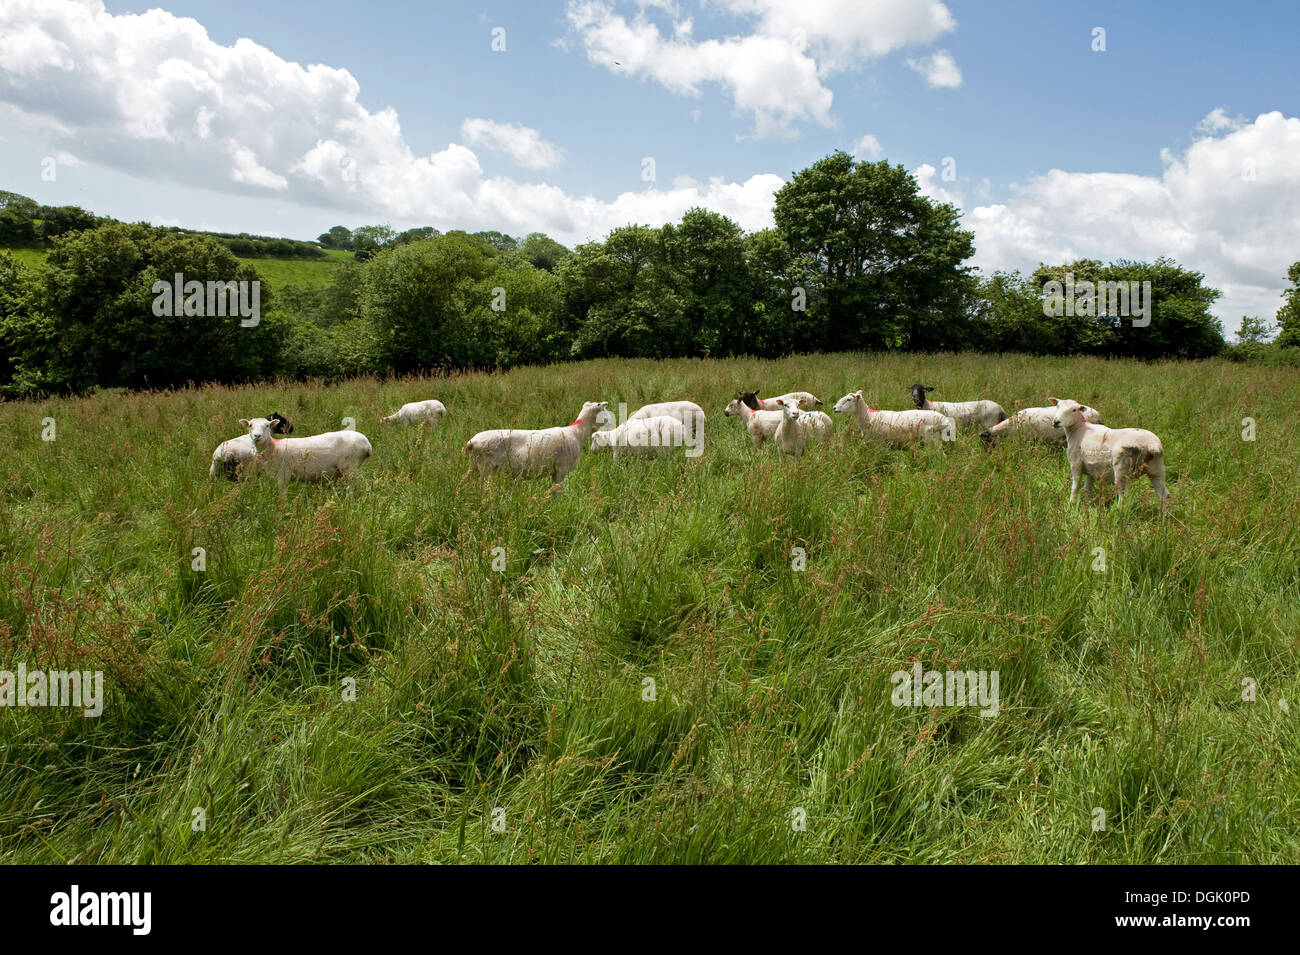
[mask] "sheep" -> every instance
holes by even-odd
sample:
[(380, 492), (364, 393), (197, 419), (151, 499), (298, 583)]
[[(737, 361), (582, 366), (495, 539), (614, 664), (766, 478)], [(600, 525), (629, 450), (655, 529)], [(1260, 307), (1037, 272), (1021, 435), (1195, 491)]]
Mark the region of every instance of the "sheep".
[(684, 426), (684, 443), (688, 449), (687, 456), (696, 457), (703, 453), (703, 448), (706, 419), (705, 411), (699, 405), (686, 400), (657, 403), (646, 405), (639, 409), (627, 418), (628, 421), (664, 416), (675, 418)]
[[(1018, 411), (1005, 420), (984, 431), (980, 436), (988, 448), (992, 449), (1003, 436), (1012, 433), (1023, 434), (1035, 440), (1061, 445), (1066, 444), (1066, 438), (1063, 432), (1055, 428), (1056, 409), (1051, 406), (1025, 408)], [(1096, 409), (1084, 405), (1084, 418), (1088, 423), (1101, 424), (1101, 416)], [(1048, 398), (1052, 405), (1057, 405), (1058, 399)]]
[(918, 409), (936, 411), (952, 418), (961, 427), (977, 425), (987, 429), (1008, 418), (1005, 411), (998, 403), (987, 399), (963, 402), (933, 402), (925, 397), (926, 392), (933, 391), (933, 388), (917, 383), (910, 386), (909, 391)]
[(740, 392), (742, 400), (751, 408), (755, 410), (764, 410), (779, 411), (788, 400), (794, 400), (801, 411), (813, 411), (824, 403), (809, 392), (793, 392), (772, 398), (758, 398), (758, 391), (752, 392)]
[(1085, 421), (1084, 406), (1070, 399), (1057, 401), (1054, 426), (1064, 432), (1067, 442), (1067, 454), (1072, 476), (1070, 502), (1076, 501), (1080, 478), (1084, 478), (1084, 494), (1092, 492), (1094, 478), (1103, 481), (1114, 478), (1121, 503), (1132, 478), (1147, 472), (1162, 506), (1169, 496), (1165, 481), (1164, 452), (1159, 438), (1148, 430), (1132, 428), (1115, 429)]
[(801, 456), (805, 449), (808, 436), (808, 430), (806, 424), (802, 419), (804, 413), (798, 410), (796, 402), (791, 400), (781, 405), (781, 420), (774, 434), (774, 441), (780, 453)]
[(956, 423), (951, 417), (932, 410), (918, 410), (892, 411), (871, 409), (863, 397), (861, 390), (844, 396), (833, 406), (836, 413), (852, 411), (863, 435), (869, 435), (900, 445), (919, 439), (924, 444), (930, 444), (936, 441), (956, 439)]
[(646, 455), (653, 455), (668, 452), (685, 444), (685, 427), (678, 418), (667, 415), (636, 419), (630, 419), (619, 427), (592, 432), (590, 448), (593, 452), (605, 448), (612, 448), (614, 456), (618, 457), (623, 452)]
[(832, 418), (824, 412), (817, 410), (803, 412), (803, 419), (807, 426), (808, 434), (810, 439), (819, 441), (829, 439), (833, 431), (834, 424)]
[[(237, 479), (246, 469), (249, 462), (253, 460), (257, 452), (250, 436), (246, 434), (222, 442), (213, 452), (209, 474), (210, 481), (214, 481), (219, 473), (223, 473), (231, 480)], [(293, 424), (285, 417), (277, 412), (273, 412), (265, 417), (271, 422), (273, 433), (282, 435), (293, 433)]]
[(591, 436), (599, 414), (607, 411), (608, 402), (585, 402), (577, 419), (571, 425), (537, 430), (499, 429), (479, 432), (468, 441), (463, 450), (470, 457), (470, 467), (465, 476), (476, 468), (480, 476), (490, 478), (497, 470), (506, 470), (513, 475), (522, 477), (551, 476), (553, 489), (559, 489), (567, 474), (577, 465), (583, 446)]
[(381, 419), (381, 426), (392, 424), (413, 425), (420, 426), (429, 425), (435, 428), (446, 415), (447, 411), (443, 403), (435, 399), (405, 403), (394, 413)]
[(755, 411), (742, 401), (743, 392), (731, 400), (724, 410), (724, 416), (740, 416), (744, 420), (754, 448), (759, 449), (766, 440), (774, 435), (782, 420), (782, 413), (778, 411)]
[(372, 452), (371, 444), (364, 434), (351, 430), (328, 432), (304, 438), (276, 438), (273, 423), (266, 418), (240, 419), (241, 424), (249, 429), (249, 436), (257, 452), (249, 471), (266, 471), (275, 478), (282, 492), (288, 480), (314, 482), (353, 477)]

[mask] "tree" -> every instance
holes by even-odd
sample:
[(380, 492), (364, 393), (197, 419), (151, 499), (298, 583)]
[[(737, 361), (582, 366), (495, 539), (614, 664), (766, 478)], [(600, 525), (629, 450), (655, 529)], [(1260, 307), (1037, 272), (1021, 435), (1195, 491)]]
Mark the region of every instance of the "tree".
[(423, 369), (464, 367), (472, 362), (474, 333), (471, 316), (484, 279), (493, 271), (492, 252), (481, 243), (463, 234), (442, 236), (428, 241), (399, 246), (378, 255), (367, 265), (362, 293), (362, 314), (375, 329), (380, 351), (388, 366), (401, 373)]
[(42, 206), (38, 211), (38, 217), (41, 221), (39, 232), (41, 237), (48, 240), (56, 236), (75, 231), (92, 228), (99, 222), (96, 216), (77, 206), (62, 206), (58, 207)]
[(562, 244), (541, 232), (529, 233), (519, 245), (518, 252), (534, 267), (550, 272), (555, 272), (560, 262), (573, 253)]
[(1041, 286), (1036, 286), (1017, 271), (996, 271), (979, 285), (974, 333), (976, 347), (984, 351), (1003, 352), (1024, 352), (1041, 355), (1062, 353), (1064, 349), (1062, 330), (1053, 318), (1044, 315)]
[(793, 352), (807, 352), (821, 349), (824, 328), (820, 320), (821, 309), (816, 264), (809, 256), (796, 256), (778, 230), (768, 228), (745, 237), (745, 256), (752, 289), (745, 325), (746, 334), (743, 352), (763, 356), (775, 356)]
[(659, 230), (643, 225), (630, 225), (613, 229), (604, 241), (582, 245), (558, 268), (564, 291), (564, 308), (573, 338), (573, 356), (590, 357), (665, 357), (679, 353), (680, 343), (689, 331), (677, 300), (667, 295), (657, 270), (662, 260)]
[(395, 231), (386, 225), (375, 225), (373, 226), (363, 226), (353, 230), (352, 237), (355, 258), (360, 261), (365, 261), (373, 257), (383, 248), (393, 242), (397, 235)]
[(1281, 330), (1276, 343), (1284, 347), (1300, 347), (1300, 262), (1296, 262), (1289, 268), (1287, 276), (1291, 286), (1283, 291), (1284, 303), (1277, 313), (1276, 322)]
[(903, 167), (881, 162), (858, 162), (840, 150), (796, 174), (775, 196), (775, 225), (796, 256), (807, 256), (814, 266), (822, 306), (819, 312), (826, 348), (949, 347), (962, 340), (962, 332), (948, 327), (965, 323), (975, 282), (961, 263), (973, 254), (973, 235), (959, 228), (957, 211), (948, 205), (934, 205), (920, 193), (916, 181)]
[(7, 252), (0, 252), (0, 392), (14, 396), (20, 396), (44, 390), (47, 385), (43, 371), (55, 341), (52, 321), (44, 307), (44, 290), (38, 273), (27, 267)]
[(658, 280), (675, 298), (685, 325), (683, 339), (675, 343), (674, 355), (726, 355), (750, 351), (748, 323), (753, 285), (745, 254), (744, 233), (738, 225), (726, 216), (697, 207), (687, 210), (679, 224), (667, 224), (660, 229), (659, 244), (661, 259)]
[(45, 273), (45, 297), (54, 341), (41, 369), (48, 387), (82, 390), (92, 386), (171, 387), (191, 382), (234, 381), (265, 377), (275, 369), (278, 342), (274, 318), (265, 317), (272, 304), (270, 290), (259, 286), (261, 321), (256, 327), (243, 327), (238, 316), (156, 315), (154, 284), (160, 280), (170, 284), (179, 272), (185, 282), (261, 282), (256, 269), (238, 261), (229, 249), (212, 238), (114, 223), (58, 237), (48, 257)]
[(506, 234), (496, 231), (482, 231), (473, 234), (484, 239), (485, 239), (492, 248), (498, 251), (515, 251), (518, 246), (517, 240)]
[(319, 245), (324, 249), (347, 250), (353, 250), (353, 236), (352, 231), (343, 226), (339, 225), (330, 228), (327, 232), (321, 234), (318, 238)]
[(1262, 319), (1256, 316), (1243, 316), (1236, 336), (1238, 344), (1245, 345), (1261, 345), (1267, 343), (1271, 334), (1268, 324)]
[(412, 242), (433, 238), (441, 234), (438, 230), (431, 227), (427, 226), (416, 228), (408, 229), (399, 234), (392, 240), (392, 244), (406, 244)]
[[(1221, 353), (1225, 345), (1221, 327), (1209, 310), (1221, 292), (1203, 284), (1204, 274), (1180, 267), (1174, 260), (1163, 257), (1148, 263), (1120, 259), (1106, 266), (1096, 260), (1081, 260), (1061, 266), (1039, 266), (1032, 279), (1038, 289), (1046, 289), (1049, 282), (1056, 282), (1064, 290), (1073, 285), (1073, 316), (1063, 315), (1055, 318), (1066, 351), (1147, 359), (1170, 358), (1205, 358)], [(1095, 295), (1090, 303), (1080, 284), (1090, 282), (1095, 292), (1099, 283), (1118, 283), (1104, 298)], [(1112, 291), (1116, 288), (1127, 293), (1128, 305)]]

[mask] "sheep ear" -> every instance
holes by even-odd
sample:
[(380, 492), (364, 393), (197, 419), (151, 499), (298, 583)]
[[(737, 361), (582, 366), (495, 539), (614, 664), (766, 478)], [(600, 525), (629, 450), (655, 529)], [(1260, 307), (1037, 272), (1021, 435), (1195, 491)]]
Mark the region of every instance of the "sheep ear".
[(1048, 400), (1053, 406), (1057, 405), (1059, 403), (1059, 399), (1054, 397), (1049, 397)]
[(250, 427), (251, 423), (249, 419), (240, 419), (239, 422), (245, 428)]

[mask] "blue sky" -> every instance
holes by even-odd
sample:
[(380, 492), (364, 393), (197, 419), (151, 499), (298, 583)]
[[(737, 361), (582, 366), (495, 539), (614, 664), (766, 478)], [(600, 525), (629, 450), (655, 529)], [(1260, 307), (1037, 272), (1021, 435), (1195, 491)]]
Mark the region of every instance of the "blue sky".
[[(796, 171), (837, 148), (906, 166), (931, 196), (960, 205), (982, 268), (1031, 268), (1041, 259), (1174, 256), (1226, 292), (1218, 310), (1230, 332), (1244, 311), (1273, 317), (1288, 264), (1300, 257), (1300, 125), (1294, 52), (1300, 5), (1262, 2), (1243, 11), (1207, 3), (1074, 3), (803, 0), (714, 0), (708, 3), (520, 2), (514, 3), (168, 2), (142, 19), (150, 4), (90, 0), (5, 0), (0, 19), (0, 186), (52, 203), (74, 203), (121, 218), (310, 238), (334, 224), (545, 231), (572, 245), (628, 221), (667, 222), (695, 203), (717, 208), (753, 229), (770, 221), (770, 193)], [(1105, 28), (1105, 52), (1093, 50), (1096, 27)], [(505, 51), (492, 50), (494, 29), (504, 29)], [(642, 178), (644, 158), (654, 158), (654, 181)]]

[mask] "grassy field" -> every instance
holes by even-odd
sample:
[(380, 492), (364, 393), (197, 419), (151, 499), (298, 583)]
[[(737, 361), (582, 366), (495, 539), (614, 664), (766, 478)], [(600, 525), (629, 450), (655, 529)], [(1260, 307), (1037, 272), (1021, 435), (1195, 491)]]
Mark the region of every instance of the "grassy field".
[[(1158, 364), (981, 356), (818, 355), (775, 361), (608, 361), (427, 380), (219, 388), (0, 405), (8, 447), (0, 494), (0, 666), (103, 669), (107, 699), (99, 719), (52, 708), (0, 709), (0, 862), (752, 862), (1300, 863), (1300, 497), (1296, 492), (1298, 371), (1209, 363)], [(1091, 505), (1070, 507), (1064, 451), (1008, 441), (989, 454), (972, 435), (947, 448), (892, 450), (868, 444), (839, 417), (833, 442), (797, 460), (751, 449), (738, 421), (720, 413), (737, 388), (810, 389), (828, 403), (860, 387), (874, 407), (904, 408), (911, 381), (938, 386), (934, 398), (994, 397), (1010, 410), (1059, 395), (1097, 406), (1111, 425), (1147, 426), (1163, 436), (1173, 498), (1163, 517), (1145, 478), (1121, 508), (1109, 488)], [(586, 453), (558, 496), (543, 482), (465, 480), (464, 441), (482, 427), (567, 425), (585, 400), (640, 402), (681, 397), (696, 399), (711, 415), (704, 457), (636, 461)], [(299, 435), (336, 428), (351, 415), (376, 451), (350, 486), (291, 487), (283, 501), (271, 480), (208, 483), (209, 454), (246, 416), (275, 410), (294, 418)], [(920, 662), (927, 669), (997, 671), (1001, 707), (988, 719), (970, 707), (894, 707), (891, 674)], [(403, 401), (438, 396), (450, 409), (442, 432), (381, 431), (376, 419)], [(1256, 420), (1257, 441), (1242, 440), (1244, 417)], [(44, 418), (55, 419), (56, 441), (41, 441)]]
[(336, 250), (326, 250), (326, 259), (305, 259), (258, 257), (240, 257), (240, 262), (249, 264), (256, 268), (262, 279), (274, 289), (290, 287), (315, 288), (327, 285), (341, 266), (354, 258), (351, 252)]

